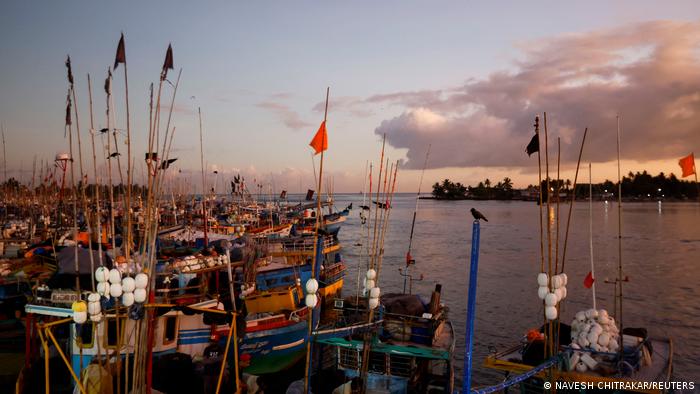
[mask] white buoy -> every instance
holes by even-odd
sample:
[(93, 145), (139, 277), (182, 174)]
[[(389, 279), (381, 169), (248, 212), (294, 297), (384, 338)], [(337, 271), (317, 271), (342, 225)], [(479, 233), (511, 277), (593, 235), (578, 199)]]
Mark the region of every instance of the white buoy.
[(100, 313), (101, 313), (101, 306), (99, 301), (95, 302), (92, 302), (92, 301), (88, 303), (88, 313), (91, 315), (96, 315)]
[(610, 341), (610, 336), (608, 333), (604, 332), (598, 336), (598, 343), (599, 345), (607, 347)]
[(379, 298), (380, 294), (380, 289), (379, 287), (375, 287), (370, 289), (370, 298)]
[(146, 290), (142, 288), (136, 288), (133, 293), (134, 297), (134, 301), (137, 303), (142, 303), (146, 301)]
[(547, 286), (540, 286), (538, 289), (538, 295), (539, 299), (544, 300), (546, 296), (549, 292), (549, 290)]
[(103, 314), (101, 313), (97, 313), (99, 314), (91, 315), (90, 316), (90, 320), (94, 322), (100, 322), (102, 320)]
[(305, 305), (310, 308), (314, 308), (316, 305), (318, 301), (318, 298), (316, 294), (307, 294), (305, 298)]
[(555, 293), (548, 293), (545, 297), (545, 305), (549, 307), (554, 307), (558, 301), (558, 299)]
[(105, 282), (109, 280), (109, 271), (106, 267), (100, 266), (102, 267), (98, 267), (95, 271), (95, 279), (99, 282)]
[(588, 368), (587, 368), (586, 364), (581, 361), (579, 361), (576, 365), (576, 371), (580, 373), (582, 373), (586, 372)]
[(376, 279), (376, 271), (373, 269), (369, 269), (366, 274), (366, 278), (370, 280), (372, 280)]
[(559, 301), (563, 300), (564, 296), (563, 288), (559, 287), (554, 290), (554, 294), (556, 295), (557, 299), (557, 301)]
[(88, 318), (88, 313), (85, 311), (81, 312), (73, 312), (73, 318), (74, 322), (78, 324), (82, 324), (86, 322)]
[(585, 312), (581, 311), (577, 313), (576, 313), (575, 317), (578, 322), (583, 323), (586, 319), (586, 317)]
[(124, 293), (132, 293), (135, 289), (135, 279), (131, 277), (126, 277), (122, 279), (122, 289)]
[(545, 314), (547, 319), (550, 320), (555, 320), (557, 317), (558, 312), (555, 306), (546, 306), (545, 309)]
[(566, 286), (563, 286), (561, 289), (562, 295), (561, 299), (565, 299), (567, 297), (568, 293)]
[(120, 283), (112, 283), (110, 287), (110, 295), (113, 297), (117, 298), (121, 296), (123, 292), (122, 289), (122, 287)]
[(370, 298), (368, 304), (369, 302), (369, 308), (373, 310), (374, 309), (376, 309), (379, 305), (379, 299), (377, 298)]
[(563, 286), (567, 286), (568, 284), (568, 277), (566, 273), (561, 273), (560, 276), (562, 278), (563, 282)]
[(109, 271), (109, 281), (112, 285), (114, 284), (121, 283), (121, 273), (118, 269), (114, 268), (113, 269)]
[(316, 279), (310, 278), (306, 283), (305, 287), (308, 294), (316, 294), (317, 291), (319, 287), (318, 281)]
[(556, 275), (552, 277), (552, 285), (554, 289), (557, 289), (561, 287), (563, 282), (562, 278), (558, 275)]
[(537, 281), (539, 286), (548, 286), (548, 277), (546, 273), (539, 273), (537, 277)]
[(142, 272), (142, 273), (137, 274), (135, 277), (135, 285), (136, 289), (144, 289), (147, 287), (148, 283), (148, 275)]
[(130, 292), (124, 292), (122, 296), (122, 302), (124, 306), (128, 307), (134, 304), (135, 300), (135, 298), (134, 293)]
[(367, 279), (365, 282), (365, 287), (368, 289), (374, 288), (375, 286), (375, 281), (371, 279)]
[(104, 282), (99, 282), (97, 285), (97, 291), (99, 295), (109, 298), (110, 294), (110, 283), (106, 281)]

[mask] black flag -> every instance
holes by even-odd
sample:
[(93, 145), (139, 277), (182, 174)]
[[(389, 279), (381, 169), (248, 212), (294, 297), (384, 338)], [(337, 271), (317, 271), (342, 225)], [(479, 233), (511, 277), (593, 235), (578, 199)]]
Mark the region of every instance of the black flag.
[(73, 75), (72, 72), (70, 56), (67, 56), (67, 59), (65, 64), (67, 68), (67, 76), (68, 80), (71, 85), (71, 87), (74, 83)]
[(161, 74), (161, 80), (165, 80), (167, 77), (167, 71), (168, 69), (172, 69), (174, 68), (173, 57), (172, 48), (170, 44), (169, 44), (164, 62), (163, 67)]
[(527, 153), (529, 157), (532, 153), (539, 152), (539, 116), (535, 116), (535, 125), (534, 123), (535, 130), (535, 135), (534, 135), (529, 143), (526, 148), (526, 153)]
[(308, 189), (307, 192), (306, 197), (306, 201), (311, 201), (313, 200), (314, 190)]
[(169, 159), (161, 163), (161, 169), (164, 170), (168, 168), (169, 168), (170, 165), (176, 161), (177, 161), (177, 158), (173, 158), (175, 159)]
[(280, 195), (279, 199), (283, 200), (286, 199), (287, 193), (287, 191), (285, 190), (283, 190)]
[(115, 71), (118, 66), (119, 63), (126, 63), (126, 56), (125, 51), (124, 36), (122, 32), (121, 37), (118, 46), (115, 58), (114, 67)]
[(531, 154), (539, 151), (539, 141), (538, 134), (535, 134), (529, 143), (526, 148), (526, 153), (527, 153), (529, 157)]

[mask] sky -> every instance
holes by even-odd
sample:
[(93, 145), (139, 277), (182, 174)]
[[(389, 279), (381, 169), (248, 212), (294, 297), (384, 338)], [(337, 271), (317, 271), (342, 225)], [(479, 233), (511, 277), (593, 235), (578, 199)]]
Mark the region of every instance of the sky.
[[(217, 170), (219, 188), (236, 172), (274, 189), (295, 192), (312, 188), (319, 163), (308, 144), (323, 118), (326, 87), (331, 88), (328, 118), (329, 148), (324, 157), (324, 179), (332, 180), (334, 192), (362, 191), (368, 162), (379, 166), (382, 137), (386, 135), (386, 158), (399, 162), (398, 191), (417, 191), (429, 145), (430, 149), (422, 190), (444, 177), (470, 185), (489, 177), (493, 183), (507, 176), (520, 188), (537, 181), (537, 158), (523, 152), (533, 133), (534, 116), (547, 112), (550, 173), (554, 174), (560, 137), (562, 178), (573, 179), (584, 128), (589, 127), (582, 162), (593, 162), (594, 181), (616, 178), (616, 125), (620, 118), (622, 171), (679, 172), (677, 159), (700, 148), (700, 5), (695, 1), (480, 2), (458, 1), (193, 2), (189, 1), (7, 1), (0, 3), (0, 120), (5, 130), (8, 174), (29, 182), (35, 163), (52, 162), (56, 153), (69, 150), (64, 128), (67, 87), (65, 59), (70, 54), (74, 73), (85, 166), (91, 168), (87, 73), (92, 77), (94, 129), (106, 127), (104, 81), (122, 31), (125, 35), (128, 70), (130, 120), (137, 182), (144, 174), (142, 159), (147, 147), (149, 84), (158, 82), (167, 46), (172, 43), (175, 69), (170, 72), (162, 93), (163, 111), (167, 111), (178, 72), (182, 70), (171, 123), (176, 128), (171, 156), (179, 158), (173, 167), (193, 185), (200, 183), (198, 107), (202, 113), (204, 159), (207, 175)], [(114, 71), (114, 110), (118, 130), (126, 128), (123, 66)], [(98, 176), (105, 177), (103, 137), (97, 136)], [(120, 131), (118, 142), (124, 150), (125, 134)]]

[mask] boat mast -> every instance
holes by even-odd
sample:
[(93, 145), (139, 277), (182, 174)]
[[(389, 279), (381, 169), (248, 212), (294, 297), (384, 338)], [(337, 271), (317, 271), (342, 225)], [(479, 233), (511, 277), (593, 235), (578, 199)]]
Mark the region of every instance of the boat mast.
[[(589, 161), (589, 245), (590, 253), (591, 273), (591, 277), (595, 279), (594, 266), (593, 243), (593, 216), (592, 193), (592, 175), (591, 164)], [(595, 283), (594, 279), (592, 286), (593, 308), (597, 310), (596, 302)]]
[(421, 174), (419, 185), (416, 197), (416, 202), (413, 214), (408, 247), (406, 257), (406, 274), (402, 276), (404, 276), (404, 280), (403, 293), (406, 294), (406, 286), (409, 275), (410, 266), (415, 263), (415, 261), (410, 254), (412, 246), (412, 242), (414, 233), (415, 222), (420, 198), (422, 184), (431, 148), (431, 144), (429, 144), (426, 154), (423, 168)]
[[(619, 324), (621, 333), (623, 333), (623, 312), (622, 303), (623, 297), (622, 280), (623, 282), (622, 273), (622, 221), (621, 217), (622, 213), (621, 206), (622, 200), (621, 196), (622, 192), (621, 181), (620, 148), (620, 118), (618, 114), (617, 119), (617, 150), (618, 194), (618, 266), (617, 289), (617, 302), (619, 309), (619, 313), (617, 317)], [(624, 346), (620, 346), (620, 357), (622, 357)], [(623, 338), (625, 336), (621, 334)]]

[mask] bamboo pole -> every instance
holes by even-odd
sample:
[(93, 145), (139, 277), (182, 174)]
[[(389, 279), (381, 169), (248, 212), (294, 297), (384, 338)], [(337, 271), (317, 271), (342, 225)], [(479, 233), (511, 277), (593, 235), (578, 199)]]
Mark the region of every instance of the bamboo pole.
[(585, 128), (583, 137), (580, 148), (574, 180), (572, 194), (570, 201), (569, 211), (565, 233), (565, 236), (563, 249), (561, 269), (560, 272), (564, 272), (566, 259), (566, 254), (567, 250), (569, 229), (572, 215), (573, 207), (576, 197), (576, 190), (577, 182), (582, 154), (586, 139), (588, 128)]
[(49, 328), (46, 328), (45, 331), (46, 336), (49, 337), (55, 346), (57, 351), (64, 362), (76, 384), (82, 394), (86, 394), (85, 389), (77, 376), (74, 371), (69, 361), (66, 357), (64, 353), (61, 349), (58, 343)]
[[(224, 372), (226, 368), (226, 363), (232, 337), (235, 335), (234, 332), (236, 328), (236, 317), (237, 316), (233, 315), (226, 343), (225, 350), (223, 357), (222, 362), (219, 373), (218, 378), (216, 390), (216, 394), (219, 394), (223, 378)], [(239, 379), (236, 378), (237, 384)], [(238, 390), (238, 383), (237, 385), (237, 392)], [(237, 370), (236, 373), (237, 376)]]
[[(319, 169), (318, 184), (317, 202), (316, 219), (314, 237), (314, 247), (312, 264), (311, 269), (311, 278), (315, 279), (318, 273), (315, 271), (318, 249), (317, 245), (319, 236), (319, 231), (323, 218), (321, 206), (322, 184), (324, 154), (326, 143), (325, 139), (327, 135), (327, 128), (321, 144), (321, 152)], [(311, 371), (310, 367), (312, 354), (313, 308), (308, 308), (308, 333), (306, 355), (304, 387), (305, 393), (310, 393), (310, 378)], [(327, 120), (329, 96), (329, 86), (327, 90), (324, 114), (324, 128)]]

